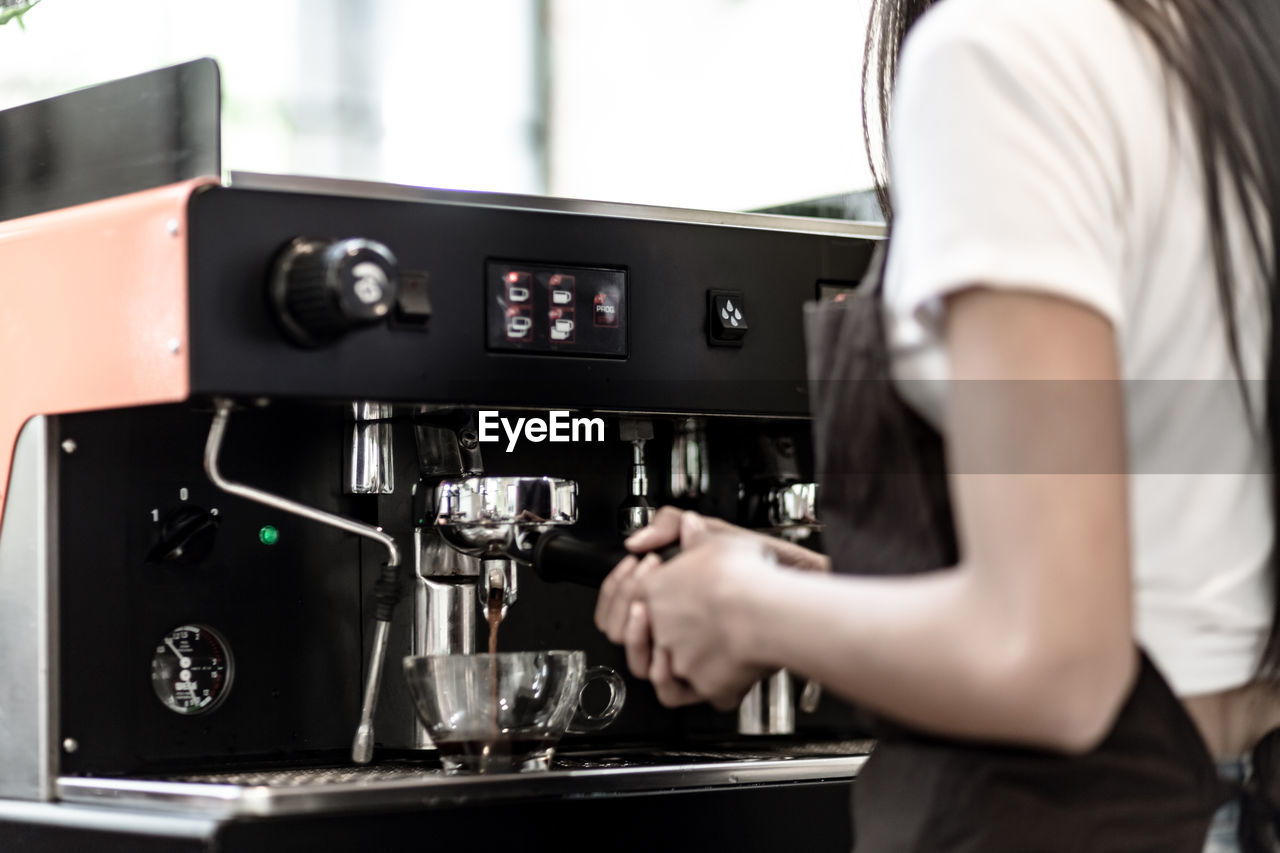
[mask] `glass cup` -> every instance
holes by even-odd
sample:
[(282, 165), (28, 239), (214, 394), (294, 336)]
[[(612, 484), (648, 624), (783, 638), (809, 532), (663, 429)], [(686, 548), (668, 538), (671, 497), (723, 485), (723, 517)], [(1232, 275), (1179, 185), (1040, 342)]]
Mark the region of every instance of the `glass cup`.
[[(606, 666), (587, 668), (583, 651), (537, 651), (484, 654), (413, 656), (404, 658), (403, 664), (408, 686), (417, 710), (441, 756), (446, 772), (491, 773), (548, 770), (556, 744), (566, 731), (578, 733), (596, 731), (612, 723), (625, 701), (625, 683), (619, 674)], [(603, 680), (609, 688), (609, 699), (604, 709), (590, 714), (582, 706), (583, 689), (595, 680)]]

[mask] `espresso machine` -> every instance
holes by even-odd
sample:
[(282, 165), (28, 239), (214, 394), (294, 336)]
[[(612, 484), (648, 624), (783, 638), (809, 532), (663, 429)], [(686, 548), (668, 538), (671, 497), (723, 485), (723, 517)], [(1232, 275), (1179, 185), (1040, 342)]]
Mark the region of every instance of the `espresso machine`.
[(772, 678), (736, 713), (661, 707), (647, 683), (629, 678), (622, 711), (609, 729), (563, 739), (550, 771), (448, 776), (416, 716), (399, 668), (404, 656), (479, 652), (497, 618), (500, 650), (582, 649), (590, 662), (626, 672), (624, 657), (591, 623), (598, 583), (621, 552), (621, 540), (667, 502), (819, 547), (801, 305), (855, 286), (883, 229), (873, 225), (223, 172), (218, 158), (218, 68), (205, 59), (0, 113), (0, 809), (0, 849), (242, 850), (343, 849), (407, 841), (561, 850), (576, 820), (618, 829), (610, 848), (849, 847), (848, 789), (870, 748), (849, 708), (817, 687)]

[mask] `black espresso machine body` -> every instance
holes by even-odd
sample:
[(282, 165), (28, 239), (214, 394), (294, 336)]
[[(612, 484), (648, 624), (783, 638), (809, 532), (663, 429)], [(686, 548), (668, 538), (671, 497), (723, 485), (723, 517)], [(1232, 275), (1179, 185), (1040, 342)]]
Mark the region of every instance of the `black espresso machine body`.
[[(421, 577), (440, 472), (430, 438), (457, 436), (460, 472), (561, 478), (577, 482), (576, 537), (617, 546), (620, 520), (638, 504), (672, 503), (763, 529), (772, 494), (813, 482), (801, 317), (804, 302), (854, 286), (881, 234), (876, 226), (252, 175), (193, 183), (166, 236), (184, 246), (185, 333), (167, 342), (163, 356), (184, 362), (181, 392), (106, 406), (65, 403), (31, 411), (13, 446), (0, 539), (0, 666), (10, 683), (0, 696), (0, 836), (44, 850), (71, 843), (170, 844), (156, 849), (256, 849), (347, 838), (472, 837), (490, 807), (520, 818), (491, 832), (494, 846), (555, 836), (555, 823), (592, 814), (656, 827), (654, 817), (687, 823), (689, 842), (810, 838), (817, 849), (847, 842), (847, 787), (867, 749), (848, 708), (829, 696), (774, 734), (746, 734), (739, 714), (660, 707), (647, 683), (631, 679), (621, 716), (601, 733), (565, 737), (551, 772), (483, 777), (444, 776), (418, 724), (400, 672), (400, 658), (421, 649)], [(360, 714), (386, 550), (375, 541), (220, 488), (209, 474), (210, 427), (219, 411), (226, 417), (217, 463), (225, 478), (385, 532), (400, 548), (403, 597), (391, 623), (370, 765), (354, 766), (350, 747)], [(623, 655), (592, 626), (593, 588), (547, 581), (521, 566), (518, 596), (501, 628), (501, 650), (584, 649), (590, 662), (626, 671)], [(303, 244), (337, 264), (368, 250), (390, 260), (376, 282), (395, 284), (381, 314), (305, 291), (343, 285), (327, 273), (285, 268)], [(195, 690), (158, 682), (157, 662), (171, 653), (195, 660)], [(820, 525), (811, 519), (777, 532), (820, 546)], [(549, 422), (515, 437), (492, 422)], [(127, 306), (141, 329), (158, 305)], [(370, 458), (377, 460), (376, 482), (356, 487)], [(553, 442), (557, 417), (575, 425)]]
[[(825, 287), (852, 286), (872, 245), (847, 236), (540, 210), (231, 187), (203, 189), (190, 200), (192, 399), (185, 404), (72, 414), (56, 419), (58, 440), (76, 443), (58, 462), (59, 508), (63, 695), (61, 729), (79, 745), (61, 761), (70, 773), (129, 772), (195, 759), (277, 758), (346, 748), (358, 711), (374, 585), (383, 557), (377, 546), (338, 530), (219, 492), (200, 468), (214, 397), (238, 402), (228, 430), (223, 467), (227, 477), (385, 528), (412, 553), (418, 460), (410, 424), (418, 410), (494, 411), (509, 421), (564, 411), (604, 422), (591, 441), (510, 443), (509, 435), (479, 445), (486, 475), (551, 475), (577, 481), (581, 497), (574, 532), (592, 540), (619, 540), (615, 510), (627, 498), (632, 458), (619, 424), (640, 419), (655, 433), (646, 448), (653, 505), (669, 502), (670, 452), (678, 426), (692, 417), (704, 423), (708, 488), (697, 497), (673, 500), (708, 513), (739, 521), (740, 494), (751, 475), (790, 462), (792, 479), (812, 479), (800, 321), (803, 303)], [(429, 281), (430, 319), (412, 323), (394, 316), (320, 347), (299, 347), (282, 333), (266, 294), (274, 262), (297, 236), (360, 237), (389, 247), (404, 269)], [(498, 278), (512, 269), (542, 269), (565, 276), (588, 270), (615, 270), (626, 286), (618, 332), (627, 349), (620, 357), (494, 350), (487, 341), (486, 309)], [(572, 584), (545, 584), (523, 571), (520, 598), (502, 627), (501, 649), (583, 648), (592, 660), (625, 671), (625, 661), (592, 624), (595, 590)], [(213, 627), (234, 655), (234, 679), (215, 711), (187, 716), (170, 711), (151, 690), (149, 660), (167, 630), (189, 624)], [(389, 495), (346, 495), (343, 485), (353, 419), (350, 399), (392, 403), (396, 490)], [(733, 735), (733, 719), (706, 709), (664, 712), (642, 681), (633, 683), (623, 718), (595, 738), (608, 742), (682, 739), (687, 733)], [(390, 668), (380, 709), (379, 744), (409, 747), (414, 716), (401, 681)], [(709, 345), (708, 292), (733, 291), (748, 329), (739, 348)], [(399, 613), (392, 649), (408, 649), (408, 613)], [(819, 731), (840, 730), (840, 720), (822, 715)]]

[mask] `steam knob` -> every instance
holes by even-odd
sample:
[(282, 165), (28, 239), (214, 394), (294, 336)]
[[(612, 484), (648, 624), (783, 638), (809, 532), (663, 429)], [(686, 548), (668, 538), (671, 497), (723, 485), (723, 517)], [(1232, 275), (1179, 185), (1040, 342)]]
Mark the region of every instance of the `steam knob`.
[(304, 346), (317, 346), (333, 341), (350, 330), (379, 322), (391, 312), (398, 295), (397, 263), (389, 249), (376, 241), (358, 238), (335, 240), (297, 238), (288, 245), (277, 259), (269, 287), (271, 303), (284, 330), (294, 342)]

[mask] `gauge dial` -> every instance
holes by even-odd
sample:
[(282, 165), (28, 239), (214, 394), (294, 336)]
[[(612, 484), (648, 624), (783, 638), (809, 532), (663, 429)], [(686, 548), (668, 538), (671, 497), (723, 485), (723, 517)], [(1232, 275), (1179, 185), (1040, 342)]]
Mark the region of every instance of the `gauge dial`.
[(207, 713), (217, 708), (229, 693), (234, 673), (234, 665), (229, 645), (217, 631), (206, 625), (192, 624), (178, 627), (167, 633), (155, 647), (151, 665), (152, 685), (159, 700), (170, 710), (183, 715), (195, 715)]

